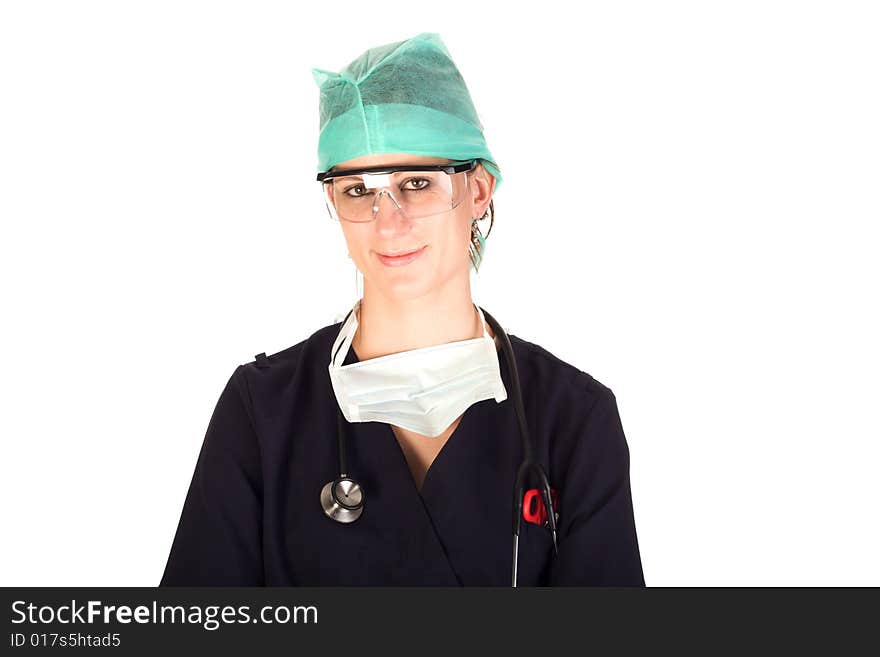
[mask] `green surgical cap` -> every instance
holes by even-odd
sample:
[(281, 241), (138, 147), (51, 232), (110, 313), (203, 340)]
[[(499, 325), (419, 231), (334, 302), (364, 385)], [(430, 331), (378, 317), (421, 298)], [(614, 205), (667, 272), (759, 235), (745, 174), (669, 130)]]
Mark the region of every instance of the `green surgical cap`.
[(406, 153), (444, 158), (458, 161), (480, 159), (483, 165), (496, 179), (496, 190), (500, 187), (502, 177), (483, 136), (482, 127), (465, 83), (438, 33), (422, 33), (410, 39), (370, 48), (338, 73), (312, 68), (312, 74), (320, 90), (320, 132), (318, 148), (318, 171), (323, 172), (342, 162), (365, 155), (383, 153)]

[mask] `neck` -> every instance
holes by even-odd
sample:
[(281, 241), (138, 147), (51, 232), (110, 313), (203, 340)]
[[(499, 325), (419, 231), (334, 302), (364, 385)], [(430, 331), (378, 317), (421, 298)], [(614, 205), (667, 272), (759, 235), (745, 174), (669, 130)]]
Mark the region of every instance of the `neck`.
[[(446, 287), (415, 298), (404, 299), (392, 298), (384, 295), (364, 280), (364, 291), (358, 317), (358, 327), (351, 346), (360, 361), (425, 347), (482, 337), (483, 329), (479, 314), (472, 301), (469, 278), (463, 284), (452, 281)], [(487, 321), (486, 329), (489, 335), (494, 338), (494, 334)]]

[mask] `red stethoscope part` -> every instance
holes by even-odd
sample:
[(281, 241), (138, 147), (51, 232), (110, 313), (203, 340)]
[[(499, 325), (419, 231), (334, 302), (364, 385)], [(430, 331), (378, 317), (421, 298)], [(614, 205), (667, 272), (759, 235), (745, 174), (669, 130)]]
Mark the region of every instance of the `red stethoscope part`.
[[(524, 519), (528, 522), (539, 525), (545, 525), (548, 520), (547, 511), (542, 497), (542, 493), (540, 489), (534, 488), (526, 491), (524, 495), (522, 514)], [(551, 501), (558, 514), (558, 499), (556, 489), (551, 488)]]

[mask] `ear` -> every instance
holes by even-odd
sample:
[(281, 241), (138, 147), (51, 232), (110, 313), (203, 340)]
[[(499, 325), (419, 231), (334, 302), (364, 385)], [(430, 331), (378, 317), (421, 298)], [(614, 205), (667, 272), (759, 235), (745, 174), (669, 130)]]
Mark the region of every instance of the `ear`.
[(486, 213), (493, 194), (496, 183), (496, 178), (480, 162), (470, 175), (471, 191), (475, 211), (477, 217), (481, 217)]

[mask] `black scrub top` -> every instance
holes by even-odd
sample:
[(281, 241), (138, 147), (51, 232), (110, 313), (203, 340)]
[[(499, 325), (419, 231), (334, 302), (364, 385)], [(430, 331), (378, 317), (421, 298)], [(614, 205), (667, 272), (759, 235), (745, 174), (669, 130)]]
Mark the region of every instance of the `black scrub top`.
[[(320, 503), (320, 489), (338, 475), (337, 407), (328, 372), (331, 347), (342, 325), (338, 323), (322, 328), (300, 344), (236, 367), (220, 396), (207, 429), (161, 582), (161, 586), (510, 586), (512, 566), (512, 510), (515, 476), (523, 455), (514, 408), (510, 371), (499, 346), (499, 363), (508, 398), (500, 404), (491, 398), (471, 405), (428, 470), (420, 493), (389, 423), (343, 423), (347, 439), (348, 473), (364, 490), (364, 511), (357, 521), (345, 525), (326, 516)], [(518, 586), (644, 586), (629, 482), (629, 452), (613, 392), (597, 380), (532, 343), (510, 334), (534, 451), (557, 494), (559, 556), (554, 558), (551, 535), (546, 527), (523, 520), (519, 543)], [(343, 364), (359, 362), (351, 348)]]

